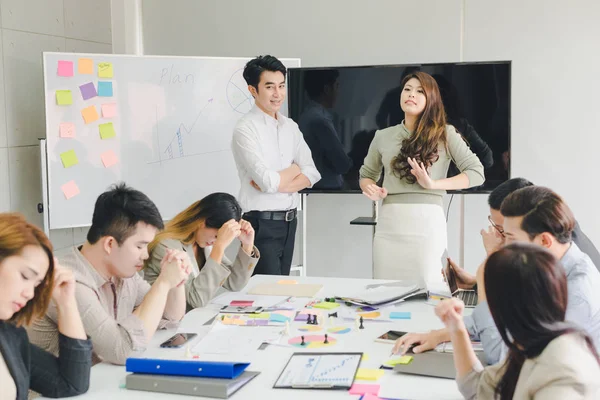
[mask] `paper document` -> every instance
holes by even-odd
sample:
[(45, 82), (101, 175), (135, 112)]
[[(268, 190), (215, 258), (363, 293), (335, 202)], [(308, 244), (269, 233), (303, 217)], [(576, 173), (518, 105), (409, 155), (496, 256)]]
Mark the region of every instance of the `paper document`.
[(250, 355), (259, 349), (262, 343), (277, 343), (281, 337), (282, 331), (282, 327), (258, 326), (243, 326), (215, 324), (210, 332), (199, 342), (193, 347), (192, 352), (202, 354), (211, 354), (230, 355), (238, 357), (245, 355)]

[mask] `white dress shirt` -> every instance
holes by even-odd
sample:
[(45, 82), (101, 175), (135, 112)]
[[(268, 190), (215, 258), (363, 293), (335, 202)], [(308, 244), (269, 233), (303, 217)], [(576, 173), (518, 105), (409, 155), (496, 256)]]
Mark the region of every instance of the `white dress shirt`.
[[(239, 120), (233, 133), (232, 150), (241, 184), (240, 192), (238, 199), (244, 212), (255, 210), (262, 211), (285, 210), (296, 208), (299, 203), (299, 193), (279, 193), (280, 177), (279, 172), (289, 167), (294, 163), (298, 165), (302, 173), (309, 179), (311, 187), (320, 180), (321, 176), (315, 166), (312, 157), (311, 152), (295, 122), (279, 113), (276, 120), (255, 106), (252, 110)], [(249, 183), (253, 180), (261, 188), (263, 192), (257, 190)]]

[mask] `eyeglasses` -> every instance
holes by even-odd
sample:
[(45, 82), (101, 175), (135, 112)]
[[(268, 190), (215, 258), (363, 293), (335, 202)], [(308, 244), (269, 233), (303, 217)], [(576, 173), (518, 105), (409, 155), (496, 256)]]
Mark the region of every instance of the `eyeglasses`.
[(498, 225), (492, 220), (491, 215), (488, 215), (488, 220), (491, 225), (495, 228), (500, 235), (504, 237), (505, 236), (503, 227), (502, 227)]

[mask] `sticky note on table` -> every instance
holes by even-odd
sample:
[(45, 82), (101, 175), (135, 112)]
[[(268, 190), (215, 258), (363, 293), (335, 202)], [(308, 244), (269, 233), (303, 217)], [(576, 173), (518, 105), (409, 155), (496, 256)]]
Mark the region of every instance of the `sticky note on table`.
[(112, 82), (100, 81), (98, 83), (98, 96), (103, 97), (112, 97), (113, 95), (113, 89)]
[(65, 123), (61, 123), (59, 127), (59, 136), (62, 138), (74, 138), (76, 132), (75, 123), (66, 122)]
[(81, 74), (93, 74), (93, 61), (92, 59), (84, 58), (80, 58), (78, 61), (78, 73)]
[(253, 301), (249, 300), (234, 300), (230, 302), (230, 306), (246, 307), (250, 307), (253, 305)]
[(61, 186), (61, 189), (67, 200), (68, 200), (77, 195), (81, 192), (80, 191), (74, 180), (72, 180)]
[(98, 77), (101, 78), (113, 78), (113, 67), (112, 63), (104, 62), (98, 64)]
[(72, 94), (70, 90), (57, 90), (56, 93), (56, 101), (58, 105), (70, 105), (73, 103)]
[(70, 150), (60, 154), (60, 157), (64, 168), (68, 168), (74, 165), (78, 164), (78, 159), (74, 150)]
[(101, 138), (101, 139), (105, 140), (107, 139), (114, 138), (116, 135), (112, 122), (110, 123), (99, 124), (99, 130)]
[(405, 355), (398, 358), (394, 358), (386, 361), (385, 363), (384, 361), (384, 365), (393, 367), (394, 366), (399, 364), (404, 365), (410, 364), (411, 361), (412, 363), (413, 358), (414, 357), (410, 356)]
[(108, 168), (118, 163), (118, 159), (114, 151), (110, 150), (101, 154), (101, 158), (105, 168)]
[(299, 283), (295, 280), (280, 280), (276, 283), (279, 284), (296, 284)]
[(363, 353), (362, 358), (361, 356), (361, 361), (368, 361), (369, 357), (370, 356), (366, 353)]
[(349, 391), (349, 394), (354, 395), (358, 395), (371, 394), (378, 395), (380, 389), (380, 385), (376, 384), (358, 384), (354, 383), (351, 387)]
[(362, 400), (381, 400), (378, 396), (370, 393), (366, 393), (361, 399)]
[(409, 312), (390, 312), (389, 318), (392, 319), (411, 319), (411, 313)]
[(336, 308), (340, 306), (340, 304), (335, 302), (322, 302), (315, 304), (311, 307), (316, 308), (317, 308), (329, 310)]
[(269, 319), (270, 315), (269, 313), (265, 312), (262, 313), (248, 314), (247, 315), (248, 318), (259, 319)]
[(269, 320), (273, 322), (282, 322), (282, 323), (286, 322), (290, 320), (290, 318), (284, 315), (275, 313), (271, 313), (273, 314), (270, 314)]
[(99, 116), (97, 112), (96, 107), (92, 105), (82, 110), (81, 113), (85, 123), (88, 124), (95, 121), (99, 119)]
[(93, 82), (90, 82), (83, 85), (79, 86), (83, 100), (87, 100), (97, 96), (97, 92)]
[(382, 369), (375, 369), (359, 368), (356, 374), (355, 379), (360, 380), (366, 380), (375, 381), (382, 377), (385, 373), (386, 372)]
[(116, 104), (117, 103), (105, 103), (107, 104), (102, 104), (101, 109), (103, 118), (111, 118), (115, 117), (117, 113)]
[(58, 76), (67, 77), (72, 77), (73, 75), (73, 62), (69, 61), (58, 61), (58, 67), (57, 72)]

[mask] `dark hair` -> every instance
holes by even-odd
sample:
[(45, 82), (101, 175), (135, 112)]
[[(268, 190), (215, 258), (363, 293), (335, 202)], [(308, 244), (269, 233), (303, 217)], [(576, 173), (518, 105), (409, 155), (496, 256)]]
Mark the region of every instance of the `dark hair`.
[(21, 254), (24, 248), (29, 245), (39, 247), (48, 255), (49, 265), (47, 272), (40, 284), (35, 288), (34, 297), (19, 311), (14, 314), (10, 320), (18, 326), (29, 323), (34, 319), (40, 318), (44, 316), (50, 303), (53, 289), (54, 273), (54, 266), (53, 247), (47, 236), (39, 228), (28, 222), (21, 214), (15, 213), (0, 213), (0, 263), (7, 258)]
[(497, 186), (490, 194), (488, 198), (488, 203), (490, 207), (495, 210), (500, 210), (502, 203), (506, 197), (515, 191), (519, 189), (535, 185), (528, 180), (524, 178), (513, 178), (506, 181)]
[(258, 92), (258, 86), (262, 72), (267, 71), (275, 72), (280, 71), (285, 77), (286, 75), (287, 69), (280, 60), (270, 55), (265, 55), (263, 56), (259, 56), (251, 60), (246, 64), (243, 72), (243, 76), (247, 84), (254, 87)]
[(409, 80), (414, 78), (419, 81), (424, 91), (426, 99), (426, 104), (424, 109), (417, 119), (414, 132), (407, 138), (402, 141), (400, 150), (398, 155), (393, 158), (391, 162), (391, 169), (398, 178), (412, 184), (416, 183), (416, 178), (411, 172), (412, 167), (408, 163), (407, 158), (415, 158), (417, 162), (424, 164), (425, 168), (428, 168), (439, 159), (438, 148), (440, 144), (447, 146), (446, 125), (446, 117), (438, 86), (432, 76), (424, 72), (414, 72), (406, 76), (402, 82), (402, 91)]
[(310, 98), (314, 99), (318, 98), (320, 94), (324, 92), (326, 85), (333, 85), (339, 77), (339, 71), (334, 69), (329, 69), (327, 70), (309, 70), (305, 73), (304, 78), (304, 86), (307, 93)]
[(160, 229), (164, 229), (164, 224), (161, 216), (156, 206), (144, 193), (129, 187), (124, 183), (120, 183), (113, 186), (112, 188), (100, 195), (96, 201), (91, 226), (87, 236), (87, 241), (92, 244), (95, 243), (103, 237), (110, 236), (114, 237), (118, 244), (120, 245), (135, 232), (136, 226), (140, 221)]
[(583, 336), (590, 350), (600, 365), (600, 360), (590, 337), (564, 322), (568, 302), (567, 281), (565, 271), (559, 261), (550, 253), (540, 246), (521, 243), (513, 243), (492, 254), (486, 262), (484, 272), (484, 282), (488, 305), (496, 326), (509, 351), (505, 364), (504, 373), (496, 388), (496, 396), (503, 400), (512, 399), (522, 366), (525, 360), (539, 356), (550, 342), (563, 334), (578, 332)]
[(149, 246), (150, 253), (158, 243), (165, 239), (175, 239), (187, 244), (191, 243), (200, 223), (203, 222), (207, 228), (219, 229), (226, 222), (233, 219), (239, 222), (241, 220), (242, 210), (235, 197), (227, 193), (213, 193), (194, 203), (178, 214), (168, 222), (164, 231), (158, 234)]
[(523, 217), (521, 224), (521, 229), (526, 232), (531, 240), (541, 233), (547, 232), (556, 238), (559, 243), (565, 244), (570, 242), (572, 237), (572, 233), (575, 227), (576, 221), (570, 209), (560, 196), (548, 188), (539, 186), (530, 186), (515, 191), (505, 198), (501, 206), (501, 212), (504, 217)]

